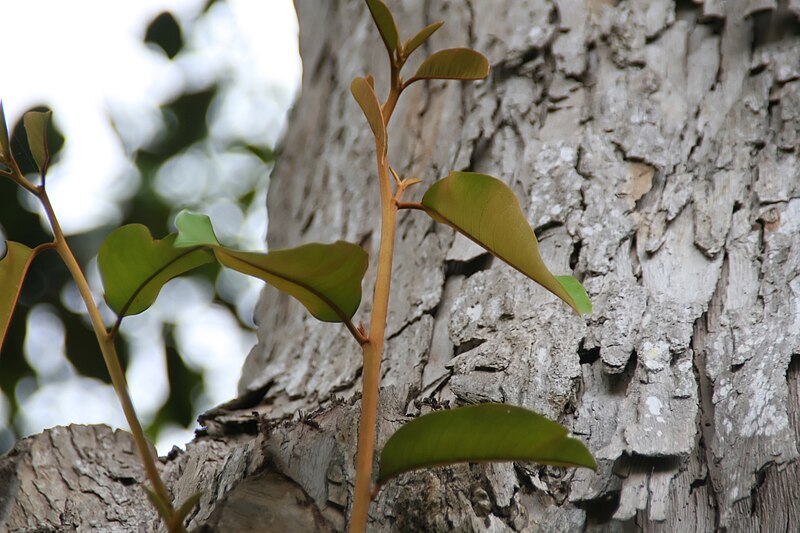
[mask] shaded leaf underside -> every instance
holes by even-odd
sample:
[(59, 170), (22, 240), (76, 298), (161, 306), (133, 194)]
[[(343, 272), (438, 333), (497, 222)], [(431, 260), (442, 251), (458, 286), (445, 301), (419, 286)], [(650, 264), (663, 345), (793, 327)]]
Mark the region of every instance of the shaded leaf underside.
[(523, 408), (502, 404), (481, 404), (435, 412), (419, 417), (404, 425), (389, 438), (381, 453), (378, 483), (382, 484), (393, 477), (412, 470), (463, 462), (512, 461), (530, 461), (559, 466), (581, 466), (596, 469), (596, 462), (587, 448), (577, 439), (569, 437), (564, 427), (536, 413)]
[(5, 255), (0, 261), (0, 347), (1, 347), (14, 310), (25, 275), (34, 256), (34, 250), (20, 243), (8, 241)]

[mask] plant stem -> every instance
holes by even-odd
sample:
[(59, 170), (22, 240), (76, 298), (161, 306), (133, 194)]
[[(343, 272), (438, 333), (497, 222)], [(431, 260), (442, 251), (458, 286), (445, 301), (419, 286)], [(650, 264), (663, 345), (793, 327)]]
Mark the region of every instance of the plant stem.
[(126, 380), (112, 338), (107, 331), (84, 274), (67, 243), (48, 196), (43, 187), (37, 187), (36, 194), (45, 210), (53, 232), (55, 248), (67, 267), (82, 297), (89, 316), (114, 388), (133, 436), (148, 479), (154, 490), (172, 513), (173, 509), (170, 497), (158, 473), (153, 455), (149, 446), (127, 390)]
[[(380, 369), (390, 290), (397, 215), (397, 206), (392, 196), (391, 181), (386, 150), (378, 147), (377, 162), (380, 188), (381, 208), (381, 234), (372, 311), (368, 341), (362, 345), (363, 358), (361, 414), (359, 426), (354, 501), (350, 519), (350, 533), (358, 533), (366, 530), (371, 494), (370, 489), (377, 423), (377, 415), (380, 375)], [(399, 69), (392, 64), (392, 84), (389, 95), (382, 109), (384, 124), (388, 125), (389, 120), (400, 93)]]

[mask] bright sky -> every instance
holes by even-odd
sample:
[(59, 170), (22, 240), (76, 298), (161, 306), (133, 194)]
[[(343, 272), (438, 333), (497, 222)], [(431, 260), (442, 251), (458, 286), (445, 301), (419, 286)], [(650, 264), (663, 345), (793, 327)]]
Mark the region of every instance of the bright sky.
[[(132, 193), (137, 177), (109, 120), (109, 114), (126, 127), (128, 148), (141, 144), (161, 126), (157, 106), (188, 88), (199, 89), (220, 74), (232, 81), (224, 87), (221, 105), (210, 127), (212, 138), (244, 137), (254, 144), (274, 144), (280, 134), (286, 111), (299, 87), (301, 67), (297, 47), (297, 22), (291, 0), (229, 0), (215, 4), (210, 15), (189, 34), (184, 33), (185, 51), (170, 62), (160, 50), (149, 50), (141, 44), (146, 27), (161, 11), (168, 10), (180, 20), (191, 21), (205, 4), (203, 0), (139, 0), (135, 2), (28, 0), (0, 0), (4, 41), (15, 45), (4, 54), (0, 82), (0, 93), (9, 127), (31, 106), (44, 103), (53, 109), (55, 122), (68, 138), (59, 162), (48, 172), (48, 190), (66, 233), (75, 233), (119, 220), (116, 202)], [(159, 335), (160, 321), (166, 317), (176, 323), (176, 335), (190, 367), (202, 371), (209, 386), (201, 403), (209, 406), (234, 398), (241, 362), (255, 341), (254, 335), (241, 331), (225, 308), (211, 305), (211, 295), (181, 279), (167, 286), (158, 302), (148, 313), (127, 319), (123, 327), (146, 335)], [(23, 402), (24, 428), (29, 434), (59, 423), (103, 423), (127, 427), (109, 386), (78, 376), (63, 355), (63, 343), (52, 341), (63, 337), (63, 329), (52, 311), (40, 305), (32, 311), (40, 334), (26, 341), (29, 363), (37, 370), (38, 382), (21, 383), (17, 395)], [(161, 345), (146, 340), (133, 351), (128, 377), (134, 402), (143, 418), (153, 415), (166, 397), (167, 385)], [(239, 216), (244, 241), (263, 243), (266, 220), (266, 211)], [(177, 427), (158, 442), (160, 453), (191, 439), (191, 431)], [(191, 320), (170, 305), (170, 291), (180, 291), (183, 308), (192, 310)], [(7, 405), (0, 394), (0, 426), (7, 422)], [(245, 287), (250, 310), (259, 284)]]

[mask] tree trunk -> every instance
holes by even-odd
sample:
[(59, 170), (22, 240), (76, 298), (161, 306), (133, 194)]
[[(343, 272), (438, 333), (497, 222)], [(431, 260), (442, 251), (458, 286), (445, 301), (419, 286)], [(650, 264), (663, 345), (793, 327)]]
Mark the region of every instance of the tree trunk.
[[(798, 436), (800, 427), (800, 41), (798, 0), (629, 1), (579, 0), (390, 2), (403, 37), (438, 19), (447, 22), (419, 55), (444, 47), (471, 46), (487, 54), (494, 69), (485, 83), (432, 83), (407, 90), (391, 124), (390, 163), (403, 176), (416, 176), (429, 184), (452, 169), (481, 171), (501, 178), (516, 191), (552, 270), (581, 277), (594, 302), (594, 312), (586, 322), (525, 278), (419, 212), (401, 212), (383, 372), (378, 446), (409, 417), (448, 404), (502, 401), (534, 409), (569, 426), (598, 457), (598, 473), (525, 464), (464, 465), (406, 474), (383, 489), (371, 508), (370, 531), (800, 531)], [(267, 287), (258, 309), (259, 341), (244, 364), (241, 399), (202, 416), (208, 431), (164, 466), (168, 483), (180, 501), (199, 489), (204, 495), (190, 525), (205, 531), (336, 531), (344, 529), (353, 485), (361, 352), (342, 326), (318, 323), (296, 302)], [(276, 249), (313, 241), (350, 240), (377, 254), (379, 215), (373, 141), (348, 88), (351, 78), (373, 72), (379, 96), (386, 95), (385, 51), (363, 3), (297, 0), (304, 80), (269, 190), (269, 247)], [(0, 523), (11, 529), (91, 528), (88, 517), (102, 516), (119, 531), (152, 528), (154, 516), (138, 490), (141, 473), (114, 474), (118, 454), (101, 455), (99, 437), (83, 449), (74, 437), (85, 429), (74, 427), (25, 440), (0, 463)], [(75, 456), (56, 453), (44, 467), (34, 445), (48, 441), (60, 452), (59, 437), (82, 451)], [(359, 317), (368, 317), (374, 270), (369, 270)], [(130, 455), (130, 442), (118, 437), (116, 445)]]

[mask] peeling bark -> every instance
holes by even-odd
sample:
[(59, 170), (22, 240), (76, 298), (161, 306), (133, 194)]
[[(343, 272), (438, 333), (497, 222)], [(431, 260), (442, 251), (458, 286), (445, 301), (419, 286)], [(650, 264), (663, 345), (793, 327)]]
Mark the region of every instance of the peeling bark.
[[(475, 0), (468, 2), (391, 2), (404, 33), (436, 20), (447, 21), (425, 49), (465, 45), (486, 52), (494, 68), (490, 79), (479, 84), (433, 83), (407, 91), (390, 126), (390, 157), (397, 172), (431, 183), (451, 169), (487, 172), (513, 187), (540, 239), (544, 260), (561, 274), (572, 271), (584, 282), (595, 304), (592, 316), (584, 322), (534, 284), (417, 212), (401, 213), (378, 432), (378, 446), (409, 417), (450, 404), (501, 400), (537, 410), (569, 426), (597, 454), (598, 473), (525, 464), (465, 465), (406, 474), (382, 490), (371, 511), (370, 531), (794, 531), (800, 529), (798, 441), (800, 429), (800, 133), (800, 4), (796, 1), (670, 1), (534, 0), (503, 3)], [(353, 483), (360, 368), (360, 352), (343, 328), (314, 322), (297, 303), (267, 288), (258, 307), (259, 340), (244, 365), (240, 400), (206, 415), (207, 433), (163, 467), (179, 500), (199, 489), (205, 493), (190, 525), (209, 531), (235, 531), (221, 519), (293, 508), (286, 522), (334, 532), (344, 527)], [(377, 255), (377, 190), (369, 130), (346, 89), (352, 77), (372, 71), (378, 88), (385, 87), (384, 49), (361, 3), (297, 1), (305, 79), (269, 190), (269, 246), (278, 248), (310, 241), (351, 240)], [(0, 516), (10, 529), (33, 527), (27, 489), (19, 482), (0, 490)], [(0, 472), (17, 472), (31, 461), (30, 442), (0, 462)], [(47, 531), (67, 525), (48, 513), (38, 524)], [(370, 295), (375, 272), (369, 271), (364, 289)], [(147, 517), (139, 492), (137, 514)], [(367, 297), (358, 316), (368, 317)]]

